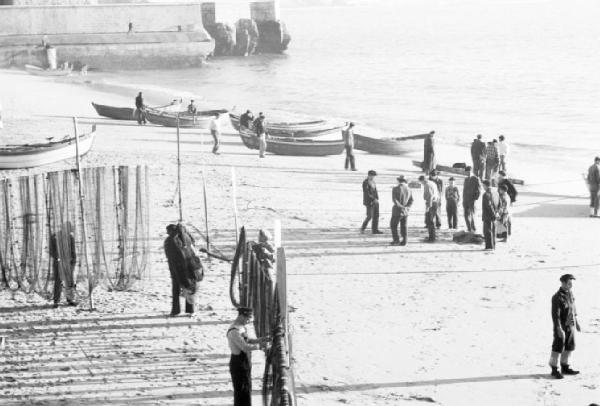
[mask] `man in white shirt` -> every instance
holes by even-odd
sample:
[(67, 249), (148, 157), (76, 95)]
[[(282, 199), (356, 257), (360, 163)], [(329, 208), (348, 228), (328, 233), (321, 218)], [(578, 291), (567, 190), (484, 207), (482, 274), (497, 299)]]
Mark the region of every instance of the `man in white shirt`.
[(498, 148), (499, 158), (499, 170), (506, 172), (506, 161), (509, 151), (509, 146), (505, 139), (504, 135), (500, 135), (499, 138)]
[(246, 307), (238, 307), (238, 316), (228, 330), (226, 335), (231, 353), (229, 367), (234, 390), (234, 406), (251, 406), (251, 393), (252, 389), (251, 384), (251, 352), (265, 347), (270, 338), (266, 337), (258, 339), (249, 338), (248, 327), (253, 319), (253, 309)]
[(213, 151), (212, 149), (213, 154), (219, 155), (218, 151), (220, 146), (220, 135), (221, 131), (220, 126), (220, 113), (217, 113), (215, 117), (211, 120), (210, 125), (210, 129), (214, 142)]

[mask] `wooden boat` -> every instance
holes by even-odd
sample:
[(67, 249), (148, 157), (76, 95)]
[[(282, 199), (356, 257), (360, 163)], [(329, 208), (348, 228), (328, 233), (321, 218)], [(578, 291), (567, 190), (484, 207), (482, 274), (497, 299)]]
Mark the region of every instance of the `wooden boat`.
[(99, 115), (105, 117), (118, 120), (135, 120), (134, 113), (135, 110), (133, 108), (125, 107), (115, 107), (106, 105), (102, 105), (92, 102), (92, 105)]
[[(45, 165), (63, 160), (72, 158), (76, 156), (76, 143), (75, 136), (61, 140), (46, 143), (0, 146), (0, 169), (18, 169), (34, 167)], [(91, 150), (95, 139), (96, 125), (93, 125), (90, 133), (84, 134), (79, 137), (79, 146), (80, 156), (84, 155)]]
[[(336, 124), (323, 120), (313, 120), (315, 121), (293, 122), (275, 122), (267, 121), (266, 129), (268, 134), (275, 137), (311, 138), (326, 135), (340, 131), (344, 126), (340, 124)], [(240, 130), (240, 116), (234, 113), (230, 113), (229, 115), (232, 126), (238, 131)]]
[[(210, 121), (218, 114), (224, 114), (229, 111), (222, 109), (220, 110), (214, 110), (200, 111), (193, 115), (186, 112), (179, 112), (179, 128), (185, 128), (208, 129), (210, 125)], [(146, 118), (151, 123), (168, 127), (177, 127), (177, 113), (169, 112), (151, 108), (146, 108)]]
[[(435, 169), (439, 172), (444, 172), (453, 174), (461, 176), (466, 176), (465, 170), (462, 168), (455, 168), (448, 166), (440, 165), (436, 165)], [(512, 178), (508, 178), (513, 184), (524, 185), (524, 180)], [(422, 161), (417, 161), (412, 161), (413, 165), (417, 167), (422, 168)]]
[(33, 75), (40, 76), (66, 76), (70, 75), (72, 71), (72, 66), (67, 69), (44, 69), (37, 66), (25, 64), (25, 68), (27, 72)]
[(415, 142), (425, 138), (428, 134), (421, 134), (403, 137), (383, 138), (374, 138), (356, 134), (354, 136), (354, 145), (356, 149), (375, 154), (396, 155), (401, 155), (422, 148), (422, 143)]
[[(270, 136), (267, 140), (267, 146), (266, 151), (277, 155), (298, 156), (319, 156), (338, 155), (342, 153), (344, 149), (344, 141), (340, 139), (332, 141), (305, 139), (298, 139), (286, 137), (274, 137)], [(251, 131), (243, 129), (239, 133), (244, 145), (250, 149), (259, 149), (258, 137)]]

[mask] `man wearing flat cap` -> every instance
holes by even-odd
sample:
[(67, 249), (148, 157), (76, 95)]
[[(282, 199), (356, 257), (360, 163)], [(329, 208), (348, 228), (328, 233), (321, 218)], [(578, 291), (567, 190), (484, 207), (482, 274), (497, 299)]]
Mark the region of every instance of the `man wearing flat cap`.
[(379, 207), (378, 194), (375, 181), (376, 171), (372, 170), (368, 170), (368, 177), (364, 180), (362, 185), (363, 193), (363, 204), (366, 208), (366, 217), (361, 226), (361, 232), (363, 234), (369, 222), (372, 221), (371, 225), (372, 233), (375, 234), (383, 234), (378, 228), (379, 214)]
[[(577, 316), (572, 289), (573, 281), (576, 278), (570, 274), (565, 274), (560, 277), (561, 285), (558, 291), (552, 297), (552, 301), (551, 312), (553, 324), (553, 339), (551, 356), (549, 363), (551, 370), (551, 375), (555, 378), (562, 379), (564, 375), (576, 375), (580, 372), (570, 368), (569, 363), (569, 358), (575, 347), (575, 330), (580, 331), (580, 327), (576, 317)], [(560, 372), (558, 369), (558, 364), (560, 358)]]
[(251, 360), (251, 352), (263, 348), (265, 348), (270, 338), (266, 337), (255, 339), (249, 337), (248, 325), (250, 325), (253, 319), (253, 312), (251, 308), (247, 307), (238, 307), (238, 316), (228, 330), (226, 334), (231, 354), (229, 366), (234, 392), (234, 406), (251, 406), (252, 379), (251, 370), (252, 365)]
[[(399, 176), (397, 179), (398, 184), (392, 190), (392, 198), (393, 202), (392, 213), (390, 224), (393, 240), (390, 245), (406, 246), (407, 241), (407, 219), (410, 207), (412, 206), (413, 200), (412, 193), (408, 187), (407, 182), (404, 176)], [(400, 235), (402, 236), (402, 240), (400, 241), (398, 233), (398, 224), (400, 224)]]

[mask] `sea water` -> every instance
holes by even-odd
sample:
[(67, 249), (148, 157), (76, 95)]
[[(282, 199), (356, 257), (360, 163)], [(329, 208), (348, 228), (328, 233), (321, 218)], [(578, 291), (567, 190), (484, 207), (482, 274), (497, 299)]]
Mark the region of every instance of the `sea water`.
[(284, 55), (260, 55), (243, 58), (211, 58), (203, 68), (166, 71), (121, 72), (105, 78), (107, 82), (127, 83), (134, 96), (138, 89), (199, 100), (202, 105), (268, 112), (278, 110), (312, 116), (356, 121), (361, 133), (393, 135), (422, 133), (435, 129), (439, 143), (466, 148), (478, 132), (488, 141), (503, 133), (515, 149), (532, 153), (544, 153), (548, 159), (558, 160), (566, 154), (583, 159), (582, 168), (596, 155), (600, 155), (600, 2), (589, 0), (484, 0), (399, 0), (363, 2), (355, 6), (282, 8), (281, 18), (286, 22), (293, 39)]

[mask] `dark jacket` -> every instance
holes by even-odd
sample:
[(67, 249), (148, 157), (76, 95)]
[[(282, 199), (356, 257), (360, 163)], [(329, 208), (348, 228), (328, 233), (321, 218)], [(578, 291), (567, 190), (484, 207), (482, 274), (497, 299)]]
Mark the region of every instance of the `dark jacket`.
[(484, 222), (491, 221), (495, 221), (498, 210), (497, 204), (494, 201), (493, 197), (492, 192), (486, 192), (482, 195), (482, 219)]
[(372, 204), (374, 200), (378, 200), (379, 199), (377, 189), (374, 180), (372, 186), (369, 182), (368, 178), (363, 181), (362, 187), (363, 191), (363, 205), (368, 206)]
[[(69, 241), (67, 247), (59, 247), (57, 241), (57, 234), (55, 233), (50, 237), (49, 253), (55, 262), (59, 260), (63, 262), (69, 261), (73, 266), (76, 262), (77, 257), (76, 252), (75, 240), (72, 233), (68, 233)], [(65, 243), (65, 237), (66, 231), (61, 230), (57, 233), (61, 239), (61, 245)], [(64, 254), (66, 254), (70, 257), (67, 258), (63, 258)]]
[(398, 185), (392, 189), (392, 198), (393, 202), (392, 211), (392, 216), (406, 217), (411, 206), (412, 206), (413, 200), (412, 193), (409, 188), (405, 184), (404, 186)]
[(516, 202), (516, 198), (518, 194), (517, 190), (516, 189), (512, 183), (507, 179), (502, 179), (498, 184), (498, 188), (499, 188), (503, 185), (507, 186), (507, 192), (510, 198), (511, 203), (512, 203)]
[(587, 181), (589, 186), (591, 190), (599, 190), (600, 188), (600, 171), (598, 167), (599, 166), (595, 164), (589, 167)]
[(257, 136), (259, 136), (262, 134), (266, 134), (266, 128), (264, 120), (256, 119), (254, 123), (254, 128)]
[(144, 108), (143, 97), (138, 95), (135, 99), (135, 102), (136, 108), (141, 109), (143, 109)]
[(168, 262), (171, 277), (179, 282), (179, 286), (195, 291), (195, 284), (203, 279), (204, 273), (204, 269), (200, 260), (196, 255), (192, 247), (194, 243), (194, 239), (187, 231), (183, 225), (177, 225), (177, 231), (165, 239), (164, 244), (164, 249)]
[(251, 128), (252, 121), (254, 120), (253, 116), (252, 115), (247, 113), (243, 113), (240, 117), (240, 126), (246, 128)]
[(551, 313), (553, 324), (555, 330), (568, 328), (567, 327), (576, 325), (576, 311), (573, 294), (565, 290), (561, 287), (552, 297), (551, 306)]
[(484, 160), (486, 159), (486, 144), (478, 139), (475, 139), (472, 144), (471, 149), (471, 154), (473, 161)]
[(479, 180), (476, 176), (470, 176), (465, 179), (463, 189), (463, 205), (467, 204), (471, 204), (478, 200), (481, 194), (481, 184)]

